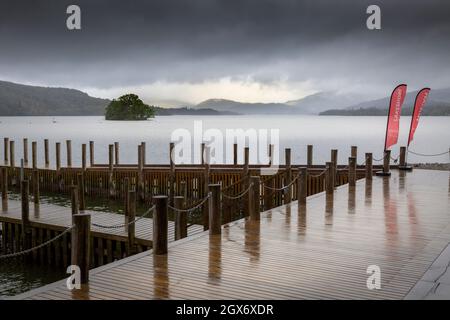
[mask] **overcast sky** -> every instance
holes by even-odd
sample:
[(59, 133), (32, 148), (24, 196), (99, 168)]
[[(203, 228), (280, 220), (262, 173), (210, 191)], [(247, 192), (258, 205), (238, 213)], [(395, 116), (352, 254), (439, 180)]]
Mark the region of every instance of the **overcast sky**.
[[(320, 91), (356, 92), (372, 98), (387, 96), (396, 84), (406, 82), (412, 90), (426, 86), (433, 88), (450, 87), (450, 0), (392, 0), (388, 1), (344, 0), (165, 0), (129, 1), (1, 0), (0, 5), (0, 79), (21, 83), (78, 88), (96, 96), (111, 98), (127, 92), (136, 92), (148, 101), (171, 99), (196, 103), (208, 98), (224, 98), (254, 102), (283, 101), (295, 99)], [(66, 7), (74, 3), (81, 7), (82, 30), (70, 31), (66, 28)], [(371, 3), (381, 6), (382, 30), (371, 31), (366, 28), (366, 9)]]

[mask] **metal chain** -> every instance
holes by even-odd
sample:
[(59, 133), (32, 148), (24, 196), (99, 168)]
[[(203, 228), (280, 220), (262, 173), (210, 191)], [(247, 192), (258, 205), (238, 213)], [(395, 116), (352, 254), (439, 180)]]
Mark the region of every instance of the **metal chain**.
[(222, 195), (226, 198), (231, 200), (235, 200), (240, 198), (244, 196), (251, 188), (253, 185), (253, 183), (250, 183), (248, 188), (240, 194), (239, 194), (235, 196), (225, 195), (227, 194), (222, 193)]
[(169, 208), (177, 212), (185, 212), (189, 213), (197, 209), (203, 205), (208, 199), (211, 195), (211, 192), (209, 192), (206, 197), (199, 202), (199, 203), (192, 207), (187, 209), (182, 209), (176, 208), (170, 205), (168, 205), (168, 209)]
[(450, 153), (450, 150), (448, 151), (436, 154), (425, 154), (419, 153), (409, 150), (408, 151), (408, 152), (414, 154), (414, 155), (430, 157), (437, 156), (446, 155), (444, 154)]
[(264, 188), (266, 188), (270, 190), (279, 191), (280, 191), (284, 190), (288, 188), (299, 178), (299, 173), (290, 183), (283, 187), (279, 188), (275, 188), (268, 186), (264, 185)]
[(132, 221), (127, 223), (125, 223), (118, 225), (112, 225), (108, 226), (94, 223), (92, 223), (92, 225), (99, 228), (108, 229), (113, 229), (125, 227), (135, 223), (141, 219), (145, 217), (157, 207), (154, 205), (149, 209), (142, 215), (136, 218)]
[(42, 248), (48, 245), (57, 240), (70, 231), (75, 227), (75, 225), (71, 225), (73, 226), (69, 227), (61, 233), (53, 238), (35, 247), (18, 252), (10, 254), (2, 255), (0, 256), (0, 260), (4, 259), (13, 258), (20, 256), (25, 255), (32, 252)]

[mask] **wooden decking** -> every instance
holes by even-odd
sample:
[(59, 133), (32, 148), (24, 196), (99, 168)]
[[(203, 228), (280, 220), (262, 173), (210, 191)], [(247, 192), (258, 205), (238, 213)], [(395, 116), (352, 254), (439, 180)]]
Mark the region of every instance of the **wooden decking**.
[[(38, 210), (30, 202), (30, 221), (32, 226), (37, 227), (46, 227), (51, 226), (61, 231), (72, 225), (72, 217), (71, 208), (49, 204), (40, 204)], [(86, 210), (85, 212), (91, 214), (91, 222), (100, 225), (109, 226), (124, 225), (124, 215), (115, 213)], [(153, 234), (152, 235), (153, 223), (151, 218), (144, 217), (136, 221), (136, 242), (147, 246), (151, 246)], [(117, 228), (103, 228), (92, 226), (91, 229), (93, 236), (100, 236), (103, 238), (126, 241), (128, 237), (125, 227)], [(21, 201), (11, 200), (8, 201), (8, 211), (0, 211), (0, 222), (10, 222), (21, 223)], [(188, 234), (195, 234), (203, 231), (203, 226), (199, 225), (191, 225), (188, 230)], [(169, 240), (174, 240), (174, 222), (169, 220), (169, 225), (168, 234)]]
[[(81, 290), (68, 291), (64, 280), (15, 297), (19, 299), (402, 299), (420, 278), (450, 240), (450, 193), (449, 172), (421, 170), (415, 170), (409, 173), (394, 171), (390, 178), (374, 177), (372, 185), (363, 180), (358, 181), (355, 190), (343, 185), (335, 191), (333, 204), (323, 193), (308, 198), (306, 211), (298, 212), (296, 202), (264, 212), (259, 223), (251, 222), (243, 219), (225, 226), (221, 236), (210, 237), (206, 232), (171, 243), (168, 254), (156, 257), (149, 251), (92, 270), (90, 283)], [(365, 284), (369, 275), (365, 272), (370, 264), (381, 268), (381, 290), (369, 290)]]

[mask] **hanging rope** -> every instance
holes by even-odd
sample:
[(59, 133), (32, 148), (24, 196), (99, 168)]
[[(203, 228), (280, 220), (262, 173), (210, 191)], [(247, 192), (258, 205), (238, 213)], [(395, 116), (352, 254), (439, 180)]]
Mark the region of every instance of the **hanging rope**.
[(238, 199), (242, 197), (250, 190), (253, 185), (253, 183), (250, 183), (247, 189), (241, 193), (237, 195), (228, 195), (224, 193), (221, 194), (226, 198), (231, 200), (235, 200)]
[(290, 183), (283, 187), (279, 188), (275, 188), (265, 185), (264, 184), (264, 188), (271, 190), (277, 191), (281, 191), (286, 189), (290, 187), (299, 177), (298, 173), (296, 176)]
[(142, 215), (130, 222), (117, 225), (104, 225), (93, 223), (91, 224), (94, 226), (99, 228), (108, 229), (122, 228), (123, 227), (128, 226), (135, 223), (141, 219), (149, 215), (149, 213), (153, 211), (156, 207), (155, 205), (149, 209)]
[(409, 150), (408, 151), (408, 152), (418, 156), (432, 157), (436, 156), (440, 156), (445, 155), (449, 153), (450, 153), (450, 150), (445, 152), (434, 154), (425, 154), (416, 152)]
[(211, 194), (210, 191), (207, 196), (204, 199), (200, 200), (200, 202), (192, 207), (187, 209), (184, 209), (176, 208), (170, 205), (168, 205), (168, 208), (177, 212), (185, 212), (189, 213), (199, 208), (210, 198)]

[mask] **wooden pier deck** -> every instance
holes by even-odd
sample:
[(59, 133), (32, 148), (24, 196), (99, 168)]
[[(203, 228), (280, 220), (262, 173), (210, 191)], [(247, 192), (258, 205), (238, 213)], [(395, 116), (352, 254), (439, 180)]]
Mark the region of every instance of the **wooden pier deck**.
[[(62, 231), (72, 225), (72, 215), (71, 208), (50, 204), (40, 204), (37, 211), (33, 203), (30, 203), (30, 222), (32, 227), (43, 228), (53, 227), (55, 231)], [(151, 247), (153, 235), (152, 233), (153, 227), (153, 219), (144, 217), (136, 221), (135, 235), (137, 244), (147, 247)], [(86, 210), (83, 212), (91, 214), (91, 222), (98, 225), (111, 226), (124, 225), (124, 215), (115, 213)], [(128, 239), (128, 234), (124, 227), (116, 228), (103, 228), (92, 225), (91, 230), (93, 236), (101, 238), (126, 242)], [(8, 202), (8, 211), (0, 211), (0, 222), (5, 222), (21, 224), (21, 201), (9, 199)], [(194, 224), (188, 228), (188, 235), (196, 234), (203, 231), (203, 226)], [(168, 226), (168, 239), (174, 241), (175, 226), (173, 221), (169, 221)]]
[[(406, 173), (394, 170), (390, 178), (374, 177), (372, 184), (360, 179), (354, 189), (344, 185), (335, 190), (333, 203), (322, 193), (308, 197), (306, 209), (298, 211), (296, 202), (261, 213), (261, 222), (256, 222), (242, 219), (224, 226), (220, 236), (211, 236), (205, 232), (171, 243), (167, 255), (155, 256), (149, 251), (91, 270), (89, 285), (79, 290), (68, 291), (64, 280), (20, 295), (13, 299), (296, 299), (402, 299), (420, 278), (450, 241), (450, 185), (449, 172), (421, 170)], [(368, 290), (366, 283), (369, 276), (366, 272), (369, 265), (379, 266), (381, 273), (381, 289)]]

